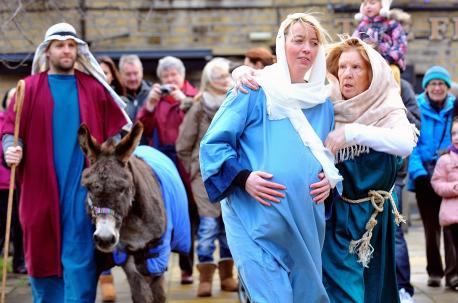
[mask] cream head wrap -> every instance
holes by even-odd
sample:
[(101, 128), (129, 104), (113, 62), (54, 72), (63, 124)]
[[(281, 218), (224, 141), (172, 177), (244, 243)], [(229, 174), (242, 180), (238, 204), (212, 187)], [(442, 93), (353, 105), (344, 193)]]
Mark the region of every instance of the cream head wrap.
[(131, 127), (132, 123), (130, 119), (124, 110), (126, 105), (125, 103), (106, 81), (105, 76), (100, 66), (95, 58), (89, 50), (87, 43), (82, 40), (77, 36), (76, 31), (73, 26), (67, 23), (59, 23), (50, 27), (46, 32), (43, 42), (36, 49), (32, 65), (32, 75), (49, 69), (46, 55), (46, 51), (50, 43), (54, 40), (64, 41), (70, 39), (74, 40), (77, 44), (77, 57), (76, 61), (78, 65), (86, 73), (91, 75), (101, 83), (105, 87), (119, 107), (122, 109), (124, 116), (129, 123), (123, 129), (128, 129)]
[[(399, 89), (389, 66), (385, 59), (374, 49), (369, 45), (358, 38), (352, 37), (345, 40), (330, 47), (328, 54), (328, 60), (335, 61), (330, 58), (334, 54), (334, 49), (339, 48), (342, 43), (350, 41), (362, 45), (368, 56), (370, 65), (372, 72), (372, 80), (367, 90), (352, 98), (348, 99), (344, 99), (341, 93), (338, 79), (333, 74), (328, 74), (329, 88), (329, 94), (334, 106), (335, 120), (335, 128), (337, 129), (345, 126), (345, 124), (353, 123), (388, 128), (392, 128), (401, 124), (404, 120), (406, 129), (411, 128), (416, 137), (417, 130), (406, 118), (406, 109), (399, 93)], [(336, 157), (338, 162), (344, 161), (358, 155), (358, 154), (369, 152), (369, 147), (362, 147), (348, 146), (338, 151)], [(330, 73), (334, 69), (328, 66)], [(337, 59), (333, 64), (339, 64)]]
[(287, 62), (285, 48), (285, 30), (292, 20), (296, 20), (300, 19), (311, 24), (317, 29), (319, 24), (317, 20), (309, 14), (301, 13), (297, 13), (288, 16), (280, 26), (276, 40), (276, 45), (277, 63), (266, 67), (262, 70), (257, 78), (266, 95), (266, 101), (269, 120), (277, 120), (288, 118), (301, 139), (304, 145), (310, 149), (312, 153), (322, 166), (326, 177), (333, 188), (342, 178), (334, 164), (334, 158), (331, 152), (324, 147), (323, 143), (314, 130), (307, 119), (302, 110), (314, 107), (325, 102), (327, 97), (325, 85), (326, 72), (325, 55), (324, 47), (321, 43), (316, 59), (306, 77), (308, 76), (308, 83), (291, 83), (291, 79)]

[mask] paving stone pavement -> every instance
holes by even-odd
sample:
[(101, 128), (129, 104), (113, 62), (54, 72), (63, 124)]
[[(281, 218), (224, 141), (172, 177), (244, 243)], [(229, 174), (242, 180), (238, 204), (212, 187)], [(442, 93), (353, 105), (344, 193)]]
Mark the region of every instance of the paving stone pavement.
[[(431, 288), (426, 285), (427, 276), (425, 271), (426, 261), (425, 257), (424, 238), (422, 225), (418, 218), (414, 218), (412, 224), (409, 228), (406, 237), (408, 243), (411, 265), (412, 276), (411, 280), (415, 288), (415, 294), (414, 298), (417, 303), (458, 303), (458, 292), (454, 292), (443, 287), (437, 288)], [(196, 294), (198, 274), (194, 273), (195, 284), (183, 286), (179, 284), (180, 274), (177, 255), (173, 254), (170, 263), (170, 270), (166, 276), (166, 281), (168, 302), (173, 303), (210, 302), (219, 303), (233, 303), (238, 302), (238, 296), (234, 293), (221, 292), (219, 289), (219, 282), (215, 274), (212, 298), (197, 298)], [(32, 301), (29, 287), (25, 276), (8, 274), (6, 302), (11, 303), (31, 303)], [(115, 278), (115, 283), (117, 290), (117, 303), (131, 302), (130, 295), (130, 291), (124, 274), (121, 268), (117, 267), (113, 271)], [(96, 301), (101, 302), (99, 292)]]

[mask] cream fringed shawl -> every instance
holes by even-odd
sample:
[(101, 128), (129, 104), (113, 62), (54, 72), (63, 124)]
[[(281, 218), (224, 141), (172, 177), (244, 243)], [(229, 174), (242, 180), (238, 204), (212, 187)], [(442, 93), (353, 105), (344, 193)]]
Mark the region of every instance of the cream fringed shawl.
[[(362, 93), (350, 99), (344, 100), (341, 94), (338, 79), (332, 75), (328, 73), (328, 80), (330, 84), (328, 88), (330, 97), (333, 103), (335, 115), (335, 129), (343, 127), (347, 124), (354, 123), (387, 128), (402, 127), (403, 122), (405, 125), (405, 129), (411, 129), (416, 139), (417, 131), (414, 125), (409, 123), (406, 117), (406, 109), (399, 93), (399, 88), (396, 83), (389, 66), (384, 58), (370, 46), (364, 42), (360, 40), (369, 57), (373, 75), (372, 80), (368, 89)], [(336, 158), (336, 162), (342, 162), (346, 160), (351, 159), (360, 154), (369, 152), (369, 147), (357, 145), (347, 146), (338, 151)]]

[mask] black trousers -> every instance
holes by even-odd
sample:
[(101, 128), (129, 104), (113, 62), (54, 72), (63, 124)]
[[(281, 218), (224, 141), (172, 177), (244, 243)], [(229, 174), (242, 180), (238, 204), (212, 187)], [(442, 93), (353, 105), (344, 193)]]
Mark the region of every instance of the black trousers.
[(455, 248), (453, 244), (453, 234), (449, 229), (445, 228), (443, 233), (444, 237), (445, 263), (445, 271), (442, 263), (440, 251), (441, 231), (442, 229), (439, 223), (439, 211), (442, 198), (435, 193), (431, 185), (430, 181), (425, 180), (419, 184), (415, 183), (417, 202), (421, 218), (423, 223), (426, 242), (426, 251), (427, 265), (426, 269), (429, 276), (440, 277), (445, 276), (447, 282), (454, 277), (458, 275), (458, 271)]
[(446, 264), (445, 271), (446, 284), (451, 285), (450, 281), (458, 279), (458, 224), (452, 224), (454, 225), (447, 226), (443, 228), (444, 236), (444, 248), (447, 241), (449, 246), (445, 248), (445, 263)]
[(189, 179), (189, 175), (186, 171), (181, 161), (179, 161), (176, 153), (175, 144), (160, 145), (157, 130), (155, 130), (153, 136), (153, 146), (163, 153), (173, 161), (179, 173), (186, 191), (187, 196), (188, 200), (188, 211), (190, 220), (191, 236), (191, 248), (188, 254), (179, 253), (179, 266), (181, 271), (191, 275), (193, 273), (194, 257), (194, 247), (195, 237), (199, 223), (199, 217), (197, 209), (197, 205), (195, 204)]
[(179, 254), (179, 266), (181, 270), (186, 273), (191, 275), (193, 273), (194, 255), (195, 246), (194, 244), (198, 226), (199, 226), (199, 217), (197, 209), (197, 206), (193, 201), (188, 204), (189, 218), (190, 218), (191, 236), (191, 251), (187, 254)]
[[(13, 256), (13, 269), (16, 269), (23, 265), (24, 265), (23, 240), (23, 235), (21, 226), (19, 221), (18, 210), (18, 194), (15, 190), (13, 200), (13, 205), (11, 223), (10, 238), (12, 241), (14, 249)], [(6, 228), (6, 224), (8, 201), (8, 190), (0, 190), (0, 246), (2, 250), (4, 247), (5, 236)]]

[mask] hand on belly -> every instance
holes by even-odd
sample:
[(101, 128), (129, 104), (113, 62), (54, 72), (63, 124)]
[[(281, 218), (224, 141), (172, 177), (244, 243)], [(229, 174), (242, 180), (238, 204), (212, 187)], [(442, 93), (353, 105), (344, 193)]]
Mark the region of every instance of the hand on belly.
[(245, 184), (245, 190), (257, 201), (262, 204), (266, 206), (271, 206), (271, 202), (279, 203), (281, 201), (276, 197), (282, 198), (286, 197), (282, 191), (286, 189), (284, 185), (267, 180), (270, 179), (274, 176), (270, 173), (259, 171), (255, 171), (251, 172)]

